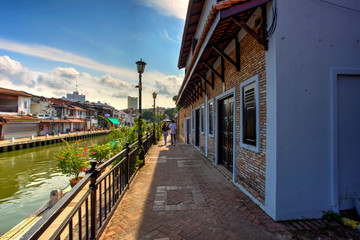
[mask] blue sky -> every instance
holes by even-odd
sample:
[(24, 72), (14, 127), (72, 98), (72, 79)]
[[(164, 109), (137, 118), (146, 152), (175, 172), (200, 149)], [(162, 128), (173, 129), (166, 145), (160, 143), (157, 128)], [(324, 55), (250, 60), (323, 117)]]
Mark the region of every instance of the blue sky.
[(86, 100), (106, 102), (120, 109), (127, 107), (127, 96), (138, 96), (138, 90), (134, 87), (138, 82), (138, 76), (135, 62), (142, 58), (147, 64), (143, 78), (143, 108), (152, 107), (152, 91), (158, 92), (158, 102), (160, 106), (173, 107), (172, 97), (177, 94), (185, 72), (177, 69), (177, 65), (188, 0), (178, 0), (174, 1), (164, 0), (55, 0), (0, 0), (0, 83), (1, 87), (27, 91), (31, 93), (48, 97), (61, 97), (74, 91), (77, 78), (79, 92), (86, 95)]

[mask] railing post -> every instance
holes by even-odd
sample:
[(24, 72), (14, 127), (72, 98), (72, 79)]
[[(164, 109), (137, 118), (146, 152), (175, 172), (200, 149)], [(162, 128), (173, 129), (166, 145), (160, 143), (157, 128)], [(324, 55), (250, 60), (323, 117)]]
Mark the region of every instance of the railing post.
[(97, 221), (96, 214), (96, 191), (97, 189), (96, 182), (98, 175), (96, 168), (97, 161), (94, 160), (90, 161), (91, 167), (91, 168), (89, 171), (89, 173), (91, 173), (90, 179), (90, 183), (89, 187), (91, 191), (90, 204), (90, 217), (91, 221), (90, 222), (90, 238), (91, 240), (95, 240), (96, 238)]
[(126, 145), (126, 153), (127, 169), (127, 185), (129, 189), (130, 170), (130, 157), (129, 155), (130, 151), (129, 142), (127, 142)]

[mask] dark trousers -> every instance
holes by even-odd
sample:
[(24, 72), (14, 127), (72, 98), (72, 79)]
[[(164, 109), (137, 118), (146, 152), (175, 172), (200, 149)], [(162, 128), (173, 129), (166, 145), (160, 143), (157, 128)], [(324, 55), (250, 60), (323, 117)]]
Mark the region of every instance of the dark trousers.
[(171, 134), (171, 143), (172, 145), (175, 144), (176, 134)]

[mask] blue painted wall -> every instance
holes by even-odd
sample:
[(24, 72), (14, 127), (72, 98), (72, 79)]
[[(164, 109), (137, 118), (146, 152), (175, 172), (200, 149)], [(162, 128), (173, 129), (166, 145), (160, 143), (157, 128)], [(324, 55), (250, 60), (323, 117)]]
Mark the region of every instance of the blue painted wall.
[[(265, 206), (266, 212), (276, 220), (281, 220), (299, 218), (321, 217), (322, 210), (328, 210), (333, 207), (332, 196), (333, 192), (333, 167), (331, 161), (333, 150), (331, 143), (331, 68), (347, 68), (360, 69), (360, 13), (328, 4), (317, 0), (277, 0), (277, 28), (269, 43), (269, 49), (266, 53), (267, 81), (267, 154), (266, 189), (266, 201)], [(339, 1), (333, 0), (332, 2), (351, 8), (360, 10), (360, 1), (354, 0)], [(267, 24), (271, 24), (270, 15)]]

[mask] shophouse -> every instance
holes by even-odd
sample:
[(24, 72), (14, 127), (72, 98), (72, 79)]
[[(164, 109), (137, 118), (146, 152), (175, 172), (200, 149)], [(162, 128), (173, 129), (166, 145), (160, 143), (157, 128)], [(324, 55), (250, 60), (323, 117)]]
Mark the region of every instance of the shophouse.
[(48, 98), (53, 104), (55, 111), (53, 122), (54, 124), (54, 133), (63, 133), (77, 131), (84, 131), (86, 126), (86, 110), (78, 106), (72, 105), (74, 103), (65, 100), (53, 98)]
[(53, 103), (46, 98), (44, 97), (31, 94), (28, 95), (31, 95), (31, 114), (36, 117), (40, 118), (40, 122), (38, 126), (38, 135), (42, 135), (51, 134), (55, 131), (55, 126), (54, 119), (56, 112), (53, 106)]
[(38, 132), (38, 124), (40, 121), (38, 118), (31, 115), (31, 95), (20, 91), (9, 89), (4, 88), (0, 88), (0, 139), (22, 138), (25, 137), (37, 136)]
[(205, 0), (189, 0), (178, 65), (179, 68), (185, 68), (185, 76), (177, 98), (180, 137), (187, 143), (193, 145), (200, 151), (270, 216), (276, 220), (321, 217), (322, 211), (354, 208), (356, 199), (360, 194), (360, 163), (356, 150), (360, 143), (359, 107), (360, 103), (360, 31), (353, 29), (360, 20), (360, 2), (356, 0), (340, 1), (333, 5), (330, 1), (270, 0), (231, 0), (227, 1)]

